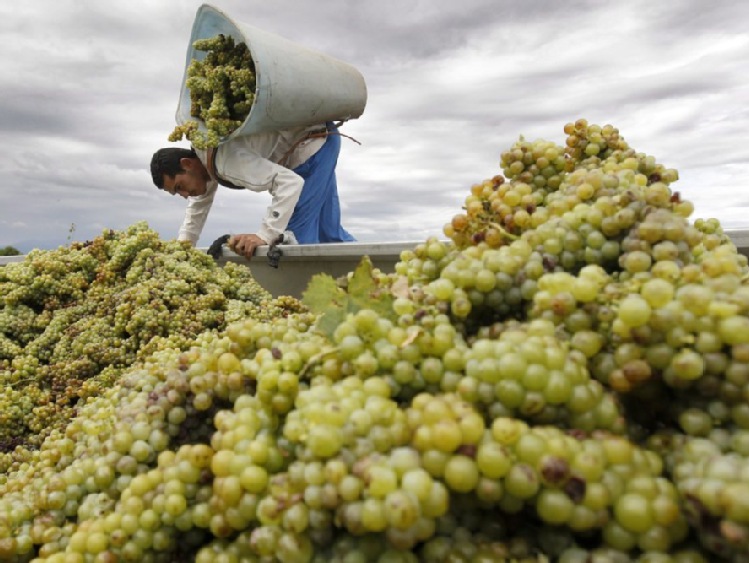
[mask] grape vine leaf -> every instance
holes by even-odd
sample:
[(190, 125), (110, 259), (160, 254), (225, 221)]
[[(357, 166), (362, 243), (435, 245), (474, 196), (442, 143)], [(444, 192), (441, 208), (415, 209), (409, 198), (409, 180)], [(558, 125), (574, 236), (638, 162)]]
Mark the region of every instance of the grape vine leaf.
[(329, 336), (332, 336), (333, 331), (345, 318), (348, 297), (343, 289), (338, 286), (334, 278), (327, 274), (316, 274), (309, 281), (306, 289), (302, 295), (302, 302), (314, 313), (318, 315), (317, 328)]
[(302, 296), (303, 303), (314, 313), (318, 314), (317, 328), (330, 336), (349, 313), (354, 313), (362, 309), (372, 309), (384, 318), (394, 318), (392, 307), (392, 295), (387, 287), (382, 287), (373, 275), (373, 266), (369, 256), (364, 256), (360, 261), (348, 281), (346, 289), (341, 288), (333, 277), (327, 274), (317, 274), (312, 277)]
[(394, 297), (399, 298), (408, 298), (410, 295), (410, 288), (407, 277), (402, 275), (397, 277), (391, 286), (390, 292)]

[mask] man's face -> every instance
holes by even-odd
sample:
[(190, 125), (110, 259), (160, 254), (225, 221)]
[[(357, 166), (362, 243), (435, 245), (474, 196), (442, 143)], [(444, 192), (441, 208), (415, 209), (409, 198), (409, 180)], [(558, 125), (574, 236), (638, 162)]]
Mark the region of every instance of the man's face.
[(164, 191), (174, 195), (179, 195), (185, 198), (203, 195), (206, 193), (208, 176), (202, 164), (198, 159), (189, 158), (185, 158), (180, 161), (185, 172), (176, 174), (173, 179), (166, 175), (164, 177)]

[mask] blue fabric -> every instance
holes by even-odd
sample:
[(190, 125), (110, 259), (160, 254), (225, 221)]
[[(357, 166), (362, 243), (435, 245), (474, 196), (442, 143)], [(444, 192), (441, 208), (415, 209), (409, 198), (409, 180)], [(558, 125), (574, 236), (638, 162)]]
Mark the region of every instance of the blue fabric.
[(341, 139), (332, 123), (327, 123), (328, 129), (333, 132), (327, 136), (324, 145), (308, 160), (293, 171), (304, 179), (304, 186), (287, 228), (293, 232), (300, 244), (308, 244), (338, 242), (349, 242), (357, 240), (341, 226), (340, 210), (335, 171), (341, 143)]

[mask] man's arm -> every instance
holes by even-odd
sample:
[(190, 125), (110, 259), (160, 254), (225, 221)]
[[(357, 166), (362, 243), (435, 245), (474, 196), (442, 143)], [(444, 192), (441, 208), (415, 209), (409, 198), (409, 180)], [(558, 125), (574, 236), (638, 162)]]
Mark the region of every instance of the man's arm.
[(183, 221), (178, 234), (178, 240), (190, 241), (194, 247), (200, 236), (211, 208), (215, 194), (217, 186), (215, 182), (209, 182), (207, 186), (207, 193), (201, 196), (193, 197), (188, 198), (188, 202)]
[[(251, 141), (247, 140), (242, 146), (221, 147), (216, 160), (217, 173), (224, 179), (234, 184), (256, 192), (267, 191), (271, 194), (272, 200), (260, 228), (253, 234), (265, 244), (269, 244), (284, 232), (290, 220), (304, 185), (304, 180), (291, 170), (269, 160), (251, 148)], [(236, 235), (233, 239), (239, 240), (240, 236), (250, 237), (250, 235)], [(255, 244), (249, 253), (254, 252)]]

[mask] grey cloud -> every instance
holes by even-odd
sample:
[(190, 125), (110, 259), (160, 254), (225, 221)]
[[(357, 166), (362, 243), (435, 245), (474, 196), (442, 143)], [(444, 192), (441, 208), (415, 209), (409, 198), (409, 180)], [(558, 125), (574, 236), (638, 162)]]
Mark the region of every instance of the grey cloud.
[[(480, 0), (449, 1), (333, 0), (324, 2), (224, 0), (221, 7), (235, 19), (278, 34), (354, 64), (366, 77), (370, 98), (364, 115), (343, 128), (364, 145), (343, 145), (338, 173), (345, 224), (361, 238), (414, 239), (435, 232), (459, 209), (472, 184), (499, 172), (499, 154), (521, 135), (564, 143), (563, 123), (581, 117), (613, 123), (633, 146), (680, 170), (679, 189), (696, 200), (699, 212), (713, 213), (715, 201), (732, 201), (749, 161), (744, 137), (749, 120), (745, 79), (749, 57), (746, 33), (749, 5), (695, 0), (666, 4), (640, 0), (630, 3)], [(168, 145), (192, 20), (201, 0), (107, 4), (90, 0), (40, 0), (0, 9), (0, 33), (19, 53), (3, 57), (0, 86), (0, 171), (6, 179), (0, 194), (0, 246), (21, 239), (64, 241), (70, 223), (76, 223), (76, 234), (89, 239), (104, 227), (119, 228), (143, 218), (165, 236), (175, 236), (185, 203), (154, 190), (146, 167), (154, 149)], [(259, 221), (269, 201), (264, 194), (224, 194), (218, 199), (200, 243), (205, 245), (224, 232), (246, 230)], [(9, 228), (9, 217), (31, 226)]]

